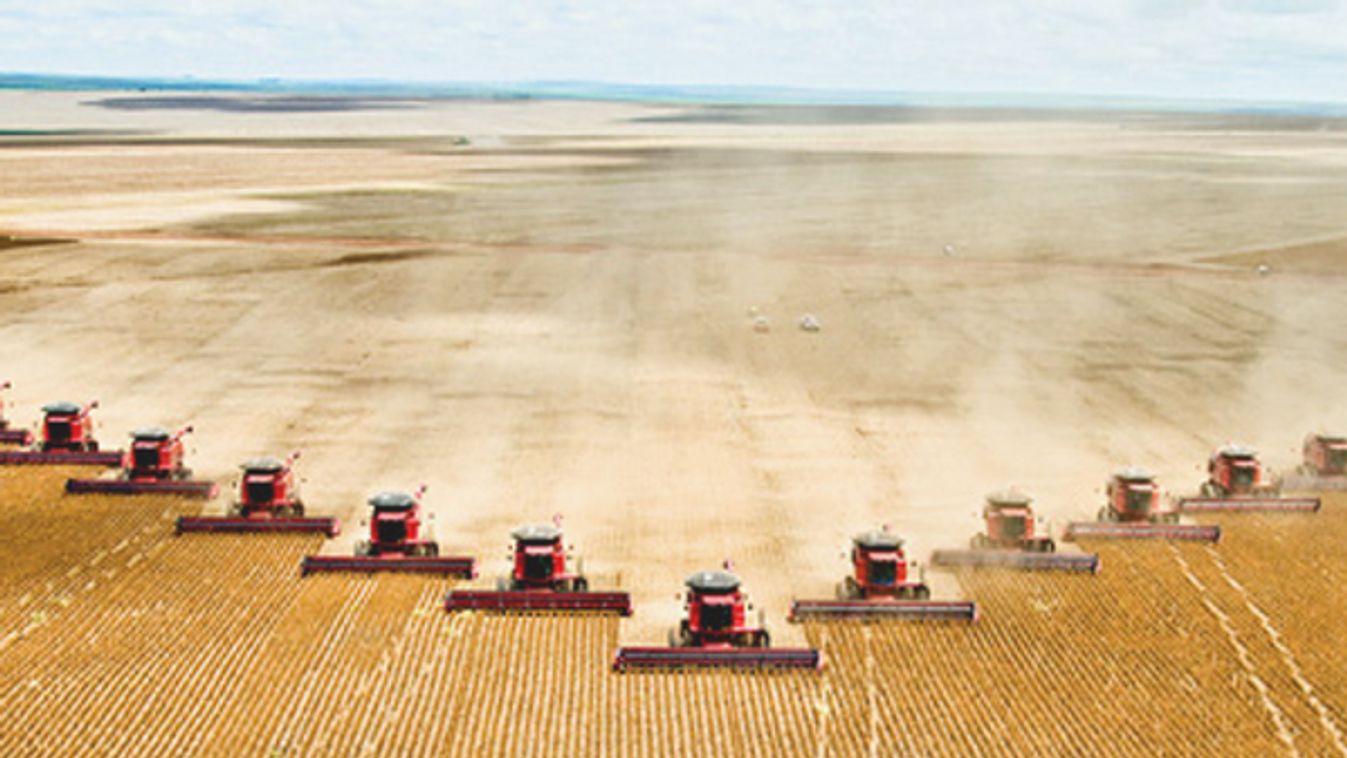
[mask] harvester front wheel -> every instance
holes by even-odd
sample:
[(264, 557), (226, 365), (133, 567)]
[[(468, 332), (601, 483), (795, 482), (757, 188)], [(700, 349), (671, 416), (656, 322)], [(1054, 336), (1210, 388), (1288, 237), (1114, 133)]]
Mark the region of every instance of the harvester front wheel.
[(1048, 553), (1052, 553), (1056, 551), (1056, 545), (1055, 541), (1051, 539), (1046, 539), (1042, 544), (1042, 552)]
[(769, 648), (771, 645), (771, 636), (769, 630), (764, 628), (757, 633), (753, 641), (754, 645), (752, 646), (759, 648)]
[(925, 600), (930, 598), (930, 588), (925, 585), (918, 585), (913, 590), (914, 597), (918, 600)]
[(293, 510), (296, 516), (301, 517), (305, 516), (305, 509), (302, 501), (296, 500), (293, 505)]
[(356, 556), (368, 556), (372, 554), (371, 543), (362, 539), (361, 541), (356, 542), (354, 551)]
[(577, 577), (573, 583), (573, 591), (581, 593), (588, 591), (589, 587), (587, 579), (584, 577)]
[(975, 550), (981, 550), (987, 547), (988, 539), (985, 534), (979, 533), (970, 539), (970, 547)]

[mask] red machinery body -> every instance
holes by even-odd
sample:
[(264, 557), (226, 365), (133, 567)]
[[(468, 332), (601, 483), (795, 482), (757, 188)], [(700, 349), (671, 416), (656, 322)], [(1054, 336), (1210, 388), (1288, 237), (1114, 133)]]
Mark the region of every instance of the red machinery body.
[(1108, 502), (1099, 510), (1097, 522), (1074, 522), (1068, 525), (1065, 536), (1068, 541), (1083, 538), (1152, 538), (1182, 540), (1218, 541), (1220, 537), (1220, 526), (1180, 524), (1178, 511), (1167, 508), (1163, 502), (1161, 492), (1152, 473), (1140, 468), (1125, 468), (1115, 473), (1110, 479), (1106, 489)]
[(476, 577), (476, 561), (470, 557), (441, 557), (437, 542), (427, 534), (421, 518), (421, 498), (425, 490), (423, 486), (413, 495), (397, 492), (381, 492), (367, 500), (373, 512), (369, 520), (370, 538), (357, 543), (354, 556), (317, 555), (304, 558), (301, 570), (304, 575), (317, 572), (376, 572), (395, 571), (445, 574), (471, 578)]
[(569, 611), (615, 612), (625, 616), (632, 614), (629, 593), (616, 591), (590, 592), (588, 580), (580, 570), (570, 571), (570, 560), (562, 541), (563, 533), (557, 526), (523, 526), (513, 532), (513, 567), (510, 577), (498, 579), (496, 591), (470, 589), (450, 591), (445, 598), (446, 611), (472, 610), (511, 611)]
[(748, 604), (737, 577), (725, 571), (708, 571), (694, 574), (687, 579), (686, 616), (676, 629), (670, 631), (668, 647), (623, 647), (618, 650), (613, 665), (615, 670), (651, 668), (703, 668), (707, 667), (820, 669), (821, 653), (814, 649), (771, 649), (770, 634), (764, 624), (750, 625), (747, 620)]
[(14, 451), (0, 451), (0, 464), (20, 465), (25, 464), (118, 466), (122, 461), (122, 453), (118, 451), (100, 451), (99, 446), (93, 435), (92, 411), (99, 404), (95, 401), (85, 406), (64, 402), (53, 403), (43, 407), (42, 435), (33, 449)]
[(1030, 570), (1060, 570), (1097, 573), (1101, 565), (1096, 554), (1071, 553), (1057, 553), (1055, 542), (1037, 519), (1032, 508), (1032, 498), (1015, 490), (988, 495), (982, 514), (986, 524), (986, 531), (973, 537), (969, 550), (937, 550), (932, 555), (933, 565), (949, 567), (999, 567)]
[(269, 457), (253, 458), (243, 463), (237, 499), (224, 517), (179, 517), (177, 524), (178, 533), (199, 532), (258, 533), (289, 532), (321, 532), (330, 537), (338, 536), (340, 529), (338, 521), (332, 517), (306, 517), (293, 466), (300, 453), (294, 452), (283, 461)]
[[(28, 446), (32, 444), (33, 438), (31, 432), (26, 429), (12, 428), (5, 416), (3, 395), (0, 395), (0, 444)], [(8, 380), (0, 384), (0, 392), (10, 389), (13, 385)]]
[(1298, 466), (1295, 474), (1286, 478), (1283, 482), (1284, 488), (1294, 490), (1347, 490), (1347, 436), (1312, 433), (1305, 438), (1302, 449), (1303, 462)]
[(1281, 486), (1270, 477), (1259, 461), (1255, 449), (1228, 444), (1212, 453), (1208, 461), (1208, 478), (1201, 486), (1201, 496), (1180, 498), (1179, 510), (1186, 512), (1231, 511), (1312, 512), (1320, 510), (1320, 498), (1308, 497), (1284, 498), (1280, 496)]
[(163, 428), (153, 427), (139, 429), (133, 432), (131, 445), (124, 455), (122, 470), (116, 479), (71, 479), (66, 482), (66, 492), (74, 494), (96, 493), (101, 494), (167, 494), (188, 497), (209, 498), (218, 494), (218, 487), (214, 482), (190, 480), (191, 470), (185, 467), (183, 437), (192, 431), (192, 426), (187, 426), (172, 434)]
[(862, 533), (853, 538), (850, 554), (854, 572), (838, 585), (835, 600), (794, 600), (788, 617), (793, 622), (813, 617), (852, 618), (891, 618), (913, 620), (942, 620), (975, 621), (977, 617), (976, 604), (970, 601), (929, 601), (930, 590), (905, 556), (902, 539), (886, 530)]

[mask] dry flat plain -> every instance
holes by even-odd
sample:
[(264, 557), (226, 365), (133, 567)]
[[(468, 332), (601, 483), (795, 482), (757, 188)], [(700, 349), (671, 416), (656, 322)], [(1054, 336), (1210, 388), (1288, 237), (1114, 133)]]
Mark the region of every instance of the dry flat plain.
[[(202, 506), (171, 498), (61, 497), (66, 470), (0, 470), (0, 753), (121, 755), (584, 754), (1347, 754), (1347, 672), (1340, 653), (1347, 501), (1331, 497), (1317, 516), (1226, 516), (1220, 545), (1094, 544), (1105, 565), (1099, 577), (989, 573), (931, 574), (938, 595), (976, 598), (984, 616), (976, 626), (784, 624), (789, 598), (826, 594), (842, 574), (848, 534), (888, 522), (919, 555), (967, 540), (983, 492), (1016, 483), (1057, 521), (1092, 516), (1110, 467), (1145, 464), (1173, 491), (1195, 490), (1208, 449), (1230, 439), (1258, 445), (1271, 465), (1289, 469), (1306, 430), (1347, 428), (1344, 274), (1347, 268), (1347, 134), (1336, 122), (1142, 114), (962, 114), (423, 101), (313, 113), (280, 107), (240, 112), (203, 99), (98, 104), (109, 95), (0, 93), (0, 157), (0, 243), (0, 378), (14, 381), (7, 415), (28, 425), (46, 400), (99, 398), (106, 444), (136, 425), (195, 423), (193, 467), (227, 483), (242, 458), (300, 447), (309, 507), (343, 517), (342, 538), (172, 536), (172, 518)], [(478, 555), (488, 576), (503, 570), (508, 529), (560, 513), (597, 586), (622, 584), (638, 606), (634, 619), (447, 617), (438, 604), (450, 581), (398, 576), (298, 578), (299, 557), (314, 550), (349, 551), (367, 492), (425, 482), (444, 549)], [(609, 674), (617, 644), (662, 641), (683, 575), (731, 558), (783, 642), (819, 644), (828, 662), (822, 674)], [(793, 328), (804, 311), (823, 321), (816, 335)], [(772, 319), (770, 333), (752, 331), (750, 306)]]

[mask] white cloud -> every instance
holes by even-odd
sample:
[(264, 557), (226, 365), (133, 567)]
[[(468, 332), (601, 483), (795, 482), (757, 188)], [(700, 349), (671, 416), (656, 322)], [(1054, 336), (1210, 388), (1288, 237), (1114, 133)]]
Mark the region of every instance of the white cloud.
[(590, 79), (660, 83), (739, 83), (905, 90), (1056, 92), (1182, 96), (1194, 95), (1347, 101), (1347, 12), (1339, 0), (964, 0), (934, 4), (926, 0), (687, 0), (681, 3), (634, 0), (384, 0), (377, 4), (338, 3), (327, 0), (58, 0), (21, 4), (0, 0), (0, 28), (8, 31), (0, 57), (0, 70), (209, 77), (376, 78), (420, 80), (483, 80)]

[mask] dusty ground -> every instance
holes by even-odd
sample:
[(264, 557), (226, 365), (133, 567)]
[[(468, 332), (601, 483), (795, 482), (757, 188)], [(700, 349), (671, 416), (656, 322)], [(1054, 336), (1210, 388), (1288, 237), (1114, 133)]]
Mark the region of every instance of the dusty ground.
[[(1306, 430), (1347, 428), (1342, 288), (1347, 267), (1347, 132), (1102, 116), (1067, 120), (781, 125), (651, 118), (675, 110), (627, 105), (430, 103), (412, 109), (290, 114), (101, 109), (77, 95), (6, 93), (1, 128), (116, 132), (0, 139), (0, 235), (71, 240), (64, 245), (0, 245), (0, 368), (14, 383), (10, 417), (30, 424), (43, 401), (100, 397), (105, 440), (145, 423), (196, 423), (196, 469), (226, 480), (243, 457), (301, 447), (310, 505), (355, 521), (370, 490), (428, 483), (442, 543), (501, 565), (509, 527), (561, 513), (590, 570), (631, 588), (642, 612), (622, 635), (660, 639), (684, 574), (732, 558), (759, 602), (779, 617), (791, 596), (825, 593), (846, 569), (840, 556), (850, 533), (885, 522), (909, 537), (918, 556), (969, 537), (982, 493), (1013, 483), (1030, 491), (1057, 521), (1093, 514), (1108, 469), (1129, 462), (1152, 467), (1172, 490), (1195, 489), (1206, 452), (1228, 439), (1257, 444), (1274, 467), (1289, 468)], [(750, 306), (773, 319), (768, 335), (750, 329)], [(806, 310), (822, 319), (821, 334), (793, 328)]]

